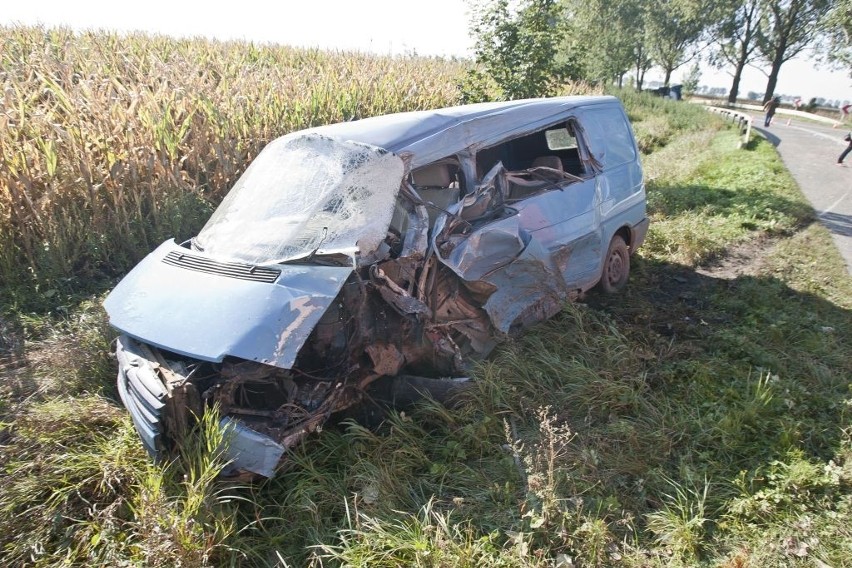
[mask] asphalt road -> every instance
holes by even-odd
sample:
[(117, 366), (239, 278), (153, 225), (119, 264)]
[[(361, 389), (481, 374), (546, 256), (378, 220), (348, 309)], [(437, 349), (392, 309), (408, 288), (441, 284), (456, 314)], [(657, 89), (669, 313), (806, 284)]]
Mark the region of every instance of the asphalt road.
[(836, 165), (837, 159), (848, 143), (843, 141), (844, 135), (852, 129), (852, 122), (837, 128), (796, 118), (789, 119), (783, 115), (776, 115), (769, 129), (763, 127), (763, 115), (753, 114), (753, 127), (775, 145), (783, 161), (814, 208), (821, 222), (831, 233), (838, 249), (845, 260), (848, 272), (852, 276), (852, 153), (845, 159), (842, 167)]

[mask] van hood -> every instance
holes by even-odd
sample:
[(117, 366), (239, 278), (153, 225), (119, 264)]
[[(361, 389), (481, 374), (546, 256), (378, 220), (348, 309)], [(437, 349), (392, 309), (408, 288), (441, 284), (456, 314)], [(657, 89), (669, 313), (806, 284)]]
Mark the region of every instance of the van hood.
[(284, 368), (292, 368), (298, 353), (321, 317), (337, 296), (354, 268), (307, 265), (279, 265), (259, 267), (233, 262), (222, 262), (201, 253), (189, 250), (169, 240), (146, 257), (117, 285), (103, 303), (113, 327), (137, 339), (169, 351), (202, 360), (218, 362), (228, 355)]

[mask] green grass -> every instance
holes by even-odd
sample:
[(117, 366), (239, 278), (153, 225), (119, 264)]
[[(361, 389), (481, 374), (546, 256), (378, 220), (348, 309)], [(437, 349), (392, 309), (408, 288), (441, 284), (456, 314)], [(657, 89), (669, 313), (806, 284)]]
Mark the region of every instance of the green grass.
[(736, 152), (737, 134), (731, 130), (708, 139), (707, 132), (688, 138), (686, 144), (674, 146), (652, 155), (647, 167), (650, 178), (648, 203), (652, 224), (643, 254), (655, 258), (672, 260), (690, 265), (700, 264), (722, 253), (733, 244), (755, 238), (755, 234), (770, 236), (789, 234), (814, 220), (813, 211), (779, 161), (772, 146), (764, 142), (756, 142), (750, 151)]
[[(638, 146), (643, 154), (649, 154), (667, 145), (674, 136), (681, 136), (688, 132), (706, 132), (708, 125), (707, 113), (698, 105), (672, 104), (671, 100), (629, 90), (616, 91), (610, 92), (621, 99), (633, 127)], [(715, 121), (716, 126), (722, 121)]]
[[(631, 284), (619, 298), (590, 295), (500, 350), (476, 369), (474, 386), (452, 411), (430, 400), (405, 412), (394, 413), (375, 431), (352, 422), (329, 425), (290, 454), (289, 466), (273, 479), (253, 486), (233, 487), (212, 480), (221, 463), (214, 415), (205, 416), (192, 446), (173, 464), (150, 465), (114, 392), (114, 363), (108, 355), (111, 337), (98, 296), (87, 297), (82, 283), (32, 288), (26, 301), (3, 290), (0, 348), (3, 429), (0, 433), (0, 564), (15, 566), (120, 565), (165, 566), (696, 566), (848, 566), (852, 557), (852, 423), (852, 283), (826, 231), (819, 225), (770, 145), (758, 139), (745, 150), (736, 150), (736, 134), (691, 106), (625, 93), (625, 102), (643, 144), (652, 226), (646, 245), (633, 260)], [(733, 269), (724, 263), (745, 251), (754, 262)]]

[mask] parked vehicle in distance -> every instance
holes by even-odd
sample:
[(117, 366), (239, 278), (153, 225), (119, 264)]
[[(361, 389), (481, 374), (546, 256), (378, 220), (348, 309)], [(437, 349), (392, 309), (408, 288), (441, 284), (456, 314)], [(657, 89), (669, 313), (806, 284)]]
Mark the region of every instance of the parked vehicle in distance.
[(217, 405), (229, 432), (227, 476), (272, 476), (288, 449), (324, 423), (331, 415), (360, 403), (375, 385), (407, 380), (439, 384), (467, 375), (469, 362), (486, 357), (499, 342), (557, 313), (565, 302), (598, 284), (603, 291), (616, 294), (627, 284), (631, 254), (642, 244), (648, 227), (643, 176), (634, 137), (620, 101), (609, 96), (537, 99), (472, 105), (375, 117), (296, 132), (274, 140), (254, 160), (197, 236), (181, 244), (168, 240), (139, 263), (104, 301), (112, 325), (123, 333), (117, 342), (118, 390), (149, 453), (156, 458), (171, 453), (206, 407)]

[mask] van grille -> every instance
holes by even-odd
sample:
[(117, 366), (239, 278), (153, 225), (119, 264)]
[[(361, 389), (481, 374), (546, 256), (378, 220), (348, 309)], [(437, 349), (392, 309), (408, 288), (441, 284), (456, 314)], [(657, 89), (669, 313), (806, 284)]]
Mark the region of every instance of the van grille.
[(160, 458), (163, 445), (162, 436), (163, 432), (162, 419), (163, 410), (169, 400), (166, 390), (149, 365), (145, 363), (138, 349), (136, 342), (123, 335), (117, 339), (116, 354), (119, 364), (117, 385), (120, 398), (130, 414), (134, 425), (149, 455), (156, 460)]
[(274, 283), (280, 274), (279, 270), (266, 267), (260, 267), (244, 264), (229, 262), (222, 262), (198, 256), (171, 251), (163, 259), (164, 263), (182, 268), (234, 278), (259, 282)]

